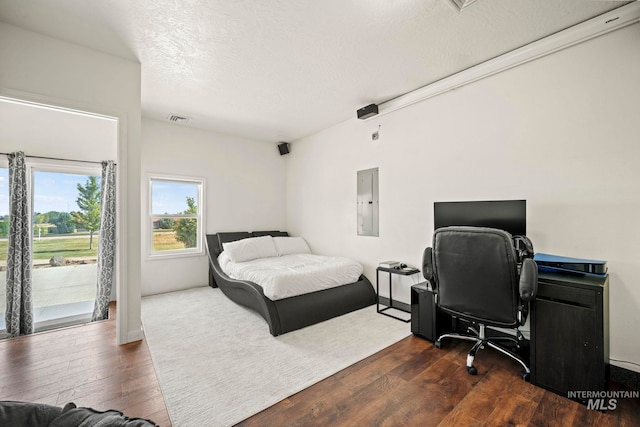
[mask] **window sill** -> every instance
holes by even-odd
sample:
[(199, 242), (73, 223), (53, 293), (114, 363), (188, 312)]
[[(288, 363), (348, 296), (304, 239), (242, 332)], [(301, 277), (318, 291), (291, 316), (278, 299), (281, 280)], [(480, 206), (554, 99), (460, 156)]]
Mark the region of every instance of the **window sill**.
[(158, 261), (162, 260), (184, 258), (197, 257), (206, 256), (203, 250), (198, 251), (172, 252), (167, 251), (167, 253), (160, 253), (148, 254), (146, 258), (148, 262), (149, 261)]

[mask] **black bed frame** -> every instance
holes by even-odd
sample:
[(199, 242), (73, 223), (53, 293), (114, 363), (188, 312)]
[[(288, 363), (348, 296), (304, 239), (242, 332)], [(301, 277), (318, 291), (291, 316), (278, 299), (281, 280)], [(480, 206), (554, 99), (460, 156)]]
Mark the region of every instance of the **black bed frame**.
[(209, 285), (214, 288), (219, 287), (228, 298), (237, 303), (255, 310), (267, 321), (271, 334), (275, 336), (308, 326), (375, 304), (376, 295), (370, 281), (362, 274), (358, 281), (353, 283), (310, 293), (278, 300), (271, 300), (265, 296), (261, 286), (252, 282), (232, 279), (223, 272), (217, 260), (218, 256), (221, 252), (223, 243), (254, 237), (268, 235), (275, 236), (288, 236), (288, 232), (272, 231), (262, 232), (228, 232), (206, 235), (206, 241), (207, 251), (209, 259)]

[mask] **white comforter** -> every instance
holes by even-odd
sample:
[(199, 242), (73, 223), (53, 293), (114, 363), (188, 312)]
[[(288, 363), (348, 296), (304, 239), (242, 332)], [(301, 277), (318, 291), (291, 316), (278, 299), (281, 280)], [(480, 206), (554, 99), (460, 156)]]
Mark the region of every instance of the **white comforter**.
[(276, 300), (356, 282), (363, 271), (362, 265), (352, 259), (341, 257), (331, 257), (312, 254), (294, 254), (265, 258), (261, 258), (243, 262), (233, 262), (223, 251), (218, 258), (219, 263), (223, 271), (233, 279), (250, 281), (260, 285), (266, 297), (272, 300)]

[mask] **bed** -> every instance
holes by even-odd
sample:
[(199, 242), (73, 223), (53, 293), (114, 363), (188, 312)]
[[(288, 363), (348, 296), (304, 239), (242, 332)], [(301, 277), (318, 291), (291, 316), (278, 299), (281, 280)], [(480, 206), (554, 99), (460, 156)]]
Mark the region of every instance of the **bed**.
[(280, 231), (262, 231), (258, 232), (222, 232), (206, 236), (206, 243), (209, 260), (209, 286), (218, 287), (230, 299), (238, 304), (252, 309), (259, 313), (269, 325), (270, 334), (276, 336), (333, 318), (374, 304), (376, 296), (370, 281), (362, 274), (353, 282), (279, 299), (271, 299), (266, 296), (263, 287), (252, 281), (232, 278), (223, 270), (218, 259), (223, 250), (223, 245), (254, 237), (270, 236), (275, 237), (288, 237), (288, 233)]

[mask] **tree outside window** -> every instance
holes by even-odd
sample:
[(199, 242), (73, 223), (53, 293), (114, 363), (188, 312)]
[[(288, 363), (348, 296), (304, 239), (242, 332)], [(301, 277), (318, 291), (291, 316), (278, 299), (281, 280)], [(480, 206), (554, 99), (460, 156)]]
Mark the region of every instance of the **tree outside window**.
[(80, 228), (87, 229), (90, 233), (89, 249), (93, 249), (93, 238), (94, 232), (98, 230), (100, 226), (100, 218), (101, 190), (100, 185), (96, 176), (89, 176), (84, 186), (80, 184), (77, 184), (79, 195), (76, 202), (80, 210), (76, 212), (72, 212), (73, 222)]

